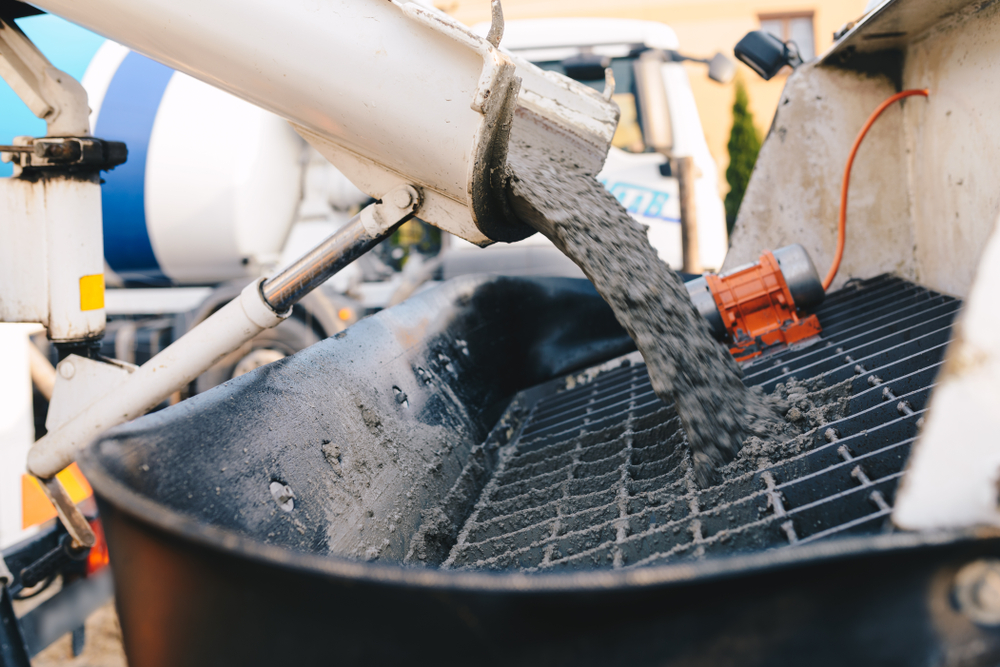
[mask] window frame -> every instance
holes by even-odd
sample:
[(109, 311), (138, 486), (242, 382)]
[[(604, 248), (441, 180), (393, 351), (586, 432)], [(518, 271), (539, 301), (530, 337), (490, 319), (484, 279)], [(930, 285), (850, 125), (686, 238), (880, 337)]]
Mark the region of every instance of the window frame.
[(796, 11), (770, 12), (760, 13), (757, 15), (758, 23), (762, 26), (764, 21), (781, 21), (782, 29), (782, 41), (787, 42), (791, 37), (791, 20), (796, 19), (809, 18), (812, 27), (813, 53), (809, 58), (802, 58), (806, 60), (813, 58), (817, 55), (816, 40), (816, 34), (815, 11), (811, 10), (800, 10)]

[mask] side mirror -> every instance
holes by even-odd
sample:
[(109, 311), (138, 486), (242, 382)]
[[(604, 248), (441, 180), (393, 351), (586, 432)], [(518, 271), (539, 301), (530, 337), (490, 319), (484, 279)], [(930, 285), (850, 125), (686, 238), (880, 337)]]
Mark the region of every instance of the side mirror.
[(786, 65), (794, 67), (803, 63), (794, 44), (787, 44), (770, 34), (762, 30), (757, 30), (749, 33), (738, 42), (734, 49), (735, 54), (738, 59), (746, 64), (767, 81), (774, 76)]
[(709, 60), (685, 55), (675, 51), (663, 51), (664, 59), (668, 62), (695, 62), (708, 65), (709, 69), (708, 74), (709, 78), (719, 83), (725, 84), (730, 82), (734, 78), (736, 71), (735, 64), (727, 57), (721, 53), (717, 53)]
[(709, 66), (708, 75), (710, 79), (719, 83), (726, 84), (730, 82), (735, 77), (736, 69), (735, 63), (730, 59), (721, 53), (716, 53), (709, 62)]

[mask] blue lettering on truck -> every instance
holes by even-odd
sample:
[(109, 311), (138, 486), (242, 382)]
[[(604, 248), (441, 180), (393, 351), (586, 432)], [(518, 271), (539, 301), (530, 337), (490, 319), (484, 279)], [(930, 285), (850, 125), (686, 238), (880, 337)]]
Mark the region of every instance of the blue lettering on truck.
[(611, 194), (615, 196), (630, 214), (671, 222), (680, 222), (679, 218), (667, 214), (667, 204), (671, 197), (668, 193), (637, 185), (620, 182), (609, 182), (605, 179), (600, 180)]

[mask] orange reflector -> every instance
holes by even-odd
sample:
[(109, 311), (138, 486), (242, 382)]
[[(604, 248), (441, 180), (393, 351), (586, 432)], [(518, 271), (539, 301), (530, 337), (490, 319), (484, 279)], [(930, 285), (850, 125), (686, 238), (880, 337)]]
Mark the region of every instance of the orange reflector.
[[(43, 491), (38, 480), (30, 475), (22, 475), (22, 529), (43, 523), (57, 516), (56, 510)], [(77, 465), (74, 463), (56, 475), (74, 503), (78, 503), (92, 495), (92, 489)]]
[(347, 321), (352, 318), (354, 313), (351, 309), (345, 307), (338, 310), (338, 317), (343, 321)]
[(91, 548), (88, 554), (85, 571), (88, 577), (103, 568), (109, 565), (109, 554), (101, 520), (99, 519), (88, 521), (96, 537), (95, 543)]

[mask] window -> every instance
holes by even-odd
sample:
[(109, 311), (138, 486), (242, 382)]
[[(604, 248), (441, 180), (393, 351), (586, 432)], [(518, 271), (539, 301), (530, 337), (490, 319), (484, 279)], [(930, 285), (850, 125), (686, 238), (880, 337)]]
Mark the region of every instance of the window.
[(801, 57), (805, 62), (816, 57), (813, 18), (813, 12), (795, 12), (783, 14), (764, 14), (759, 16), (761, 29), (784, 41), (793, 41), (798, 48)]
[[(615, 79), (615, 93), (612, 99), (618, 105), (621, 112), (619, 124), (612, 140), (612, 145), (628, 152), (641, 153), (647, 150), (643, 136), (641, 112), (638, 108), (635, 88), (636, 84), (633, 66), (636, 58), (634, 53), (624, 57), (611, 57), (611, 66)], [(533, 62), (542, 69), (567, 74), (561, 62), (544, 60)], [(600, 92), (604, 91), (605, 81), (603, 75), (596, 81), (580, 81)]]
[(639, 153), (643, 152), (645, 148), (642, 131), (639, 124), (637, 107), (635, 95), (630, 92), (613, 94), (612, 100), (620, 107), (620, 119), (612, 140), (612, 145), (628, 152)]

